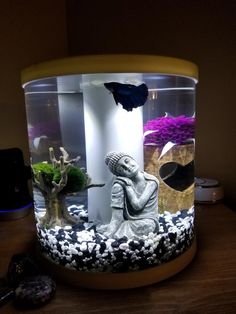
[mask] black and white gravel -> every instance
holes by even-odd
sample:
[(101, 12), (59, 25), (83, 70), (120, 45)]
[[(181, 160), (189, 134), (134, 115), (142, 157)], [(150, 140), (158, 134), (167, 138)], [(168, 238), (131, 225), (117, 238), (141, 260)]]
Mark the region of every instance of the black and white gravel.
[(80, 218), (80, 223), (74, 226), (58, 227), (51, 229), (45, 229), (37, 223), (38, 237), (42, 252), (57, 264), (61, 265), (67, 268), (80, 271), (103, 272), (121, 272), (145, 269), (149, 267), (159, 265), (175, 258), (188, 249), (192, 242), (194, 237), (194, 209), (178, 211), (175, 215), (168, 212), (159, 215), (160, 230), (158, 234), (151, 233), (139, 240), (133, 240), (126, 237), (118, 239), (107, 238), (97, 232), (95, 226), (87, 222), (87, 212), (81, 207), (73, 205), (69, 209), (72, 214)]

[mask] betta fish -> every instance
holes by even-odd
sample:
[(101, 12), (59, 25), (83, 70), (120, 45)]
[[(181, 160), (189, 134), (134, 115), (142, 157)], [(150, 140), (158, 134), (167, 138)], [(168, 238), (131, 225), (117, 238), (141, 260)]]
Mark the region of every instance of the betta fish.
[(116, 82), (111, 82), (107, 83), (104, 83), (104, 85), (113, 95), (115, 101), (118, 106), (118, 102), (119, 103), (124, 107), (122, 108), (128, 111), (132, 111), (133, 108), (136, 108), (144, 105), (147, 99), (148, 95), (148, 89), (146, 85), (144, 83), (138, 86), (133, 85), (129, 84), (124, 84)]

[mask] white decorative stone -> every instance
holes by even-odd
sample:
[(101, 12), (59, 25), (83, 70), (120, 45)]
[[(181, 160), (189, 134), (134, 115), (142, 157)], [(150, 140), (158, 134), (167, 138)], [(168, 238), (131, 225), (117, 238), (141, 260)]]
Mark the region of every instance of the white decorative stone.
[(80, 250), (82, 251), (86, 251), (88, 248), (87, 247), (87, 243), (86, 242), (82, 242), (80, 246)]
[(126, 243), (121, 243), (119, 246), (119, 247), (121, 250), (125, 250), (129, 249), (129, 245)]
[(91, 242), (88, 242), (87, 245), (89, 252), (91, 253), (96, 244)]
[(73, 228), (69, 225), (68, 225), (64, 227), (65, 228), (63, 229), (67, 231), (72, 229)]
[(70, 250), (71, 253), (77, 255), (78, 253), (78, 251), (76, 249), (72, 248)]

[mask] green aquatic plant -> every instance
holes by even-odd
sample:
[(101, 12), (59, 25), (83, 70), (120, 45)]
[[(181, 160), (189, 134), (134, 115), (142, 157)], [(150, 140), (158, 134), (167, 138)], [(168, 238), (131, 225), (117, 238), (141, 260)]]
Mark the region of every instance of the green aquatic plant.
[[(88, 177), (84, 171), (81, 168), (70, 165), (67, 172), (67, 183), (65, 187), (59, 193), (66, 194), (76, 193), (82, 190), (86, 187), (88, 181)], [(33, 165), (32, 166), (36, 181), (37, 180), (39, 180), (39, 175), (43, 176), (44, 180), (45, 183), (48, 187), (53, 188), (53, 186), (52, 182), (56, 182), (58, 184), (60, 182), (61, 178), (61, 172), (59, 168), (60, 167), (55, 167), (51, 164), (46, 163), (42, 162), (43, 163), (37, 163)]]
[(76, 218), (69, 214), (65, 201), (66, 195), (76, 193), (94, 187), (101, 187), (105, 184), (91, 184), (91, 179), (85, 171), (79, 167), (74, 165), (79, 159), (80, 157), (69, 160), (69, 156), (63, 147), (60, 148), (62, 155), (58, 160), (55, 157), (53, 148), (49, 148), (50, 159), (51, 163), (44, 162), (38, 163), (32, 165), (33, 179), (34, 184), (41, 192), (45, 199), (46, 213), (39, 221), (44, 227), (51, 228), (57, 225), (62, 227), (66, 225), (72, 225), (78, 222)]
[(40, 176), (44, 177), (43, 178), (43, 180), (47, 186), (52, 188), (53, 187), (52, 183), (54, 175), (54, 168), (52, 164), (49, 164), (45, 162), (40, 162), (42, 163), (37, 163), (32, 165), (32, 169), (34, 174), (34, 182), (36, 182), (40, 180)]
[[(79, 167), (71, 166), (70, 166), (67, 173), (68, 177), (67, 185), (65, 186), (61, 192), (67, 194), (79, 192), (85, 188), (88, 182), (88, 180), (90, 180), (84, 171), (82, 171)], [(59, 170), (60, 169), (56, 169), (53, 179), (55, 182), (59, 183), (59, 182), (61, 178), (61, 174)]]

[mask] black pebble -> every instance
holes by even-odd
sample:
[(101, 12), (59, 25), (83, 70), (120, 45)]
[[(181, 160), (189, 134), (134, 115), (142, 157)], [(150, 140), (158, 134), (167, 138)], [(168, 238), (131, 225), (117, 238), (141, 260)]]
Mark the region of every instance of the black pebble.
[(65, 235), (63, 234), (61, 235), (57, 235), (56, 238), (58, 242), (64, 240), (65, 239)]
[(72, 230), (76, 232), (77, 230), (79, 232), (85, 230), (85, 227), (83, 223), (80, 223), (76, 224), (72, 226)]
[(123, 237), (118, 239), (117, 241), (121, 244), (122, 243), (126, 243), (128, 240), (129, 239), (125, 236), (123, 236)]
[(73, 233), (70, 235), (72, 239), (72, 243), (76, 243), (77, 241), (77, 237), (76, 233), (77, 232)]
[(139, 242), (135, 241), (130, 241), (129, 244), (130, 248), (133, 250), (137, 249), (140, 245), (139, 246)]
[(169, 233), (169, 237), (171, 242), (174, 243), (176, 239), (177, 235), (176, 233)]
[(41, 275), (43, 276), (32, 276), (28, 277), (21, 281), (15, 291), (15, 301), (17, 305), (25, 307), (29, 307), (40, 306), (49, 301), (53, 296), (55, 292), (56, 286), (55, 282), (49, 277), (47, 276)]
[(97, 233), (96, 235), (95, 233), (96, 243), (100, 244), (103, 240), (103, 238)]
[(115, 240), (115, 241), (112, 242), (111, 245), (114, 249), (115, 248), (119, 247), (119, 242)]
[(139, 243), (141, 247), (143, 247), (145, 243), (144, 242), (143, 240), (140, 240)]
[(106, 246), (105, 242), (101, 242), (100, 244), (100, 248), (99, 251), (101, 254), (105, 251), (106, 247)]

